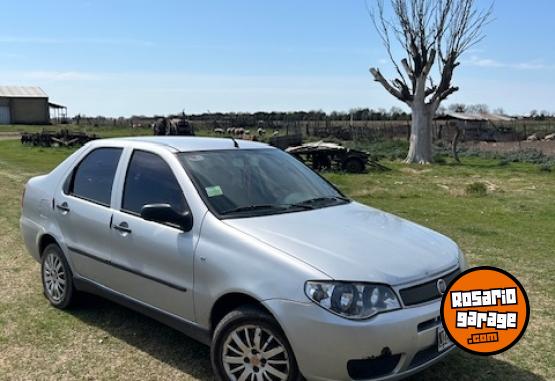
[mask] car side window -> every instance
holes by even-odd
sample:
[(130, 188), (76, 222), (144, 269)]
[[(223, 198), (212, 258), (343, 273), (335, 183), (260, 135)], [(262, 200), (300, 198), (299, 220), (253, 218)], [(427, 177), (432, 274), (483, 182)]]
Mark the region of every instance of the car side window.
[(135, 214), (140, 214), (143, 206), (150, 204), (170, 204), (177, 212), (184, 212), (186, 209), (186, 203), (183, 192), (176, 179), (170, 167), (162, 158), (155, 154), (139, 150), (135, 150), (131, 158), (127, 171), (124, 188), (122, 203), (122, 211), (129, 212)]
[(64, 186), (64, 192), (71, 195), (96, 203), (106, 206), (110, 206), (112, 189), (115, 175), (119, 161), (122, 152), (122, 148), (113, 148), (98, 148), (88, 154), (74, 169), (71, 176)]

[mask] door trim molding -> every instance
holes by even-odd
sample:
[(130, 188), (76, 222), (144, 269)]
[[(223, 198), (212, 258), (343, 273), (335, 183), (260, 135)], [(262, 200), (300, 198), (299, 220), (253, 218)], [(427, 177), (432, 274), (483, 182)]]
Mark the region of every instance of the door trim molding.
[(210, 345), (211, 341), (211, 336), (209, 330), (195, 323), (150, 305), (137, 300), (126, 295), (113, 290), (88, 279), (74, 275), (73, 280), (77, 290), (97, 295), (112, 301), (156, 320), (181, 332), (195, 340), (206, 345)]
[(79, 255), (84, 256), (102, 263), (147, 279), (177, 290), (183, 292), (187, 292), (187, 288), (181, 286), (153, 276), (142, 272), (124, 265), (119, 264), (107, 259), (101, 258), (97, 256), (84, 251), (77, 248), (68, 246), (69, 250)]

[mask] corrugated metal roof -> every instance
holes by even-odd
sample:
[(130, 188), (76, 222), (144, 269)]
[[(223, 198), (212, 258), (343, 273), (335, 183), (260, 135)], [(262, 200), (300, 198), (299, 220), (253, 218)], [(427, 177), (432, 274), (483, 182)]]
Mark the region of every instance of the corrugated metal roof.
[(57, 109), (63, 109), (67, 107), (63, 105), (50, 102), (49, 103), (49, 107)]
[(453, 119), (471, 121), (488, 121), (493, 122), (506, 121), (510, 121), (514, 119), (507, 116), (495, 114), (485, 113), (478, 114), (466, 113), (450, 112), (444, 113), (446, 114), (436, 116), (436, 120), (444, 120)]
[(15, 97), (38, 98), (47, 98), (48, 96), (40, 87), (18, 86), (0, 86), (0, 97)]

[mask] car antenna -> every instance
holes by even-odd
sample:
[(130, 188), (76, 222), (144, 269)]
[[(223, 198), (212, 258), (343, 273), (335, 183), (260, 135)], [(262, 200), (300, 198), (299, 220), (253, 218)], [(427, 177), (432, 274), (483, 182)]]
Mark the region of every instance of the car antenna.
[(234, 137), (230, 135), (230, 137), (233, 142), (235, 148), (240, 148), (238, 143)]

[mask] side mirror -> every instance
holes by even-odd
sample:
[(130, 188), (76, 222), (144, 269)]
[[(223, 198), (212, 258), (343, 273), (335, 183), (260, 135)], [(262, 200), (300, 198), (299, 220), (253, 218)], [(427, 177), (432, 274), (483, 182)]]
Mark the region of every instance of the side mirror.
[(150, 204), (143, 206), (141, 212), (141, 217), (146, 220), (162, 223), (167, 223), (175, 225), (184, 231), (187, 232), (191, 230), (193, 225), (193, 217), (189, 210), (182, 213), (178, 212), (168, 204)]

